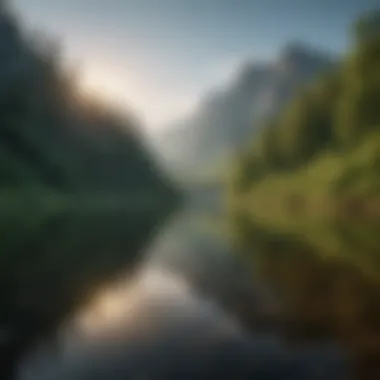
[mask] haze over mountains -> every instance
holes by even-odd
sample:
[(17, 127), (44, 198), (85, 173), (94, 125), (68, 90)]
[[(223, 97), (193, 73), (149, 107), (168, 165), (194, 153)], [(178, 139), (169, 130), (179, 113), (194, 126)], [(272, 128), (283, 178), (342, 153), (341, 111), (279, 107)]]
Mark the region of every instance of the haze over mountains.
[(181, 179), (192, 180), (212, 176), (222, 169), (226, 160), (249, 138), (260, 130), (261, 121), (272, 117), (277, 114), (296, 93), (300, 86), (313, 80), (317, 76), (335, 66), (337, 59), (326, 52), (317, 50), (303, 43), (294, 42), (287, 45), (273, 62), (247, 62), (240, 67), (231, 82), (223, 88), (210, 93), (201, 100), (198, 107), (190, 116), (172, 123), (166, 130), (155, 137), (154, 145), (160, 154), (164, 165), (176, 176)]

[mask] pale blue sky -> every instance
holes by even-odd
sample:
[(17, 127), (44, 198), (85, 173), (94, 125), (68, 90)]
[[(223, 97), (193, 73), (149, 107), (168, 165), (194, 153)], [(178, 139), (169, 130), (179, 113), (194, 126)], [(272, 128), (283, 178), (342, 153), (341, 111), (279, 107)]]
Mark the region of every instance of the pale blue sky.
[(378, 0), (363, 0), (359, 1), (345, 0), (14, 0), (15, 5), (27, 24), (42, 30), (52, 31), (62, 42), (67, 59), (82, 67), (83, 82), (92, 88), (104, 87), (109, 96), (121, 102), (128, 102), (146, 123), (153, 128), (164, 124), (191, 110), (204, 91), (224, 81), (246, 59), (267, 59), (273, 57), (286, 42), (296, 39), (339, 53), (347, 47), (347, 28), (362, 11), (372, 9), (378, 4)]

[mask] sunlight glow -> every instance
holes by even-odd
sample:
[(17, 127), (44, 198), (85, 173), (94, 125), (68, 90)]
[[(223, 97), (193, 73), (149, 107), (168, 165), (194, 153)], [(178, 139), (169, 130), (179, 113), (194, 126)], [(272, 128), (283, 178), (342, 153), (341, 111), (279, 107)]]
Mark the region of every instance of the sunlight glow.
[(137, 292), (134, 286), (126, 287), (112, 287), (102, 291), (94, 297), (93, 301), (80, 313), (77, 320), (79, 328), (85, 333), (93, 334), (116, 323), (120, 322), (125, 319), (138, 301), (139, 299), (139, 292)]
[(138, 101), (141, 96), (141, 91), (135, 81), (129, 79), (125, 73), (120, 74), (104, 67), (89, 66), (81, 73), (79, 88), (83, 94), (87, 94), (111, 103), (111, 102), (121, 107), (135, 107), (134, 102)]
[(116, 327), (118, 324), (125, 323), (131, 320), (135, 321), (140, 310), (139, 306), (143, 305), (147, 298), (152, 297), (160, 302), (161, 297), (174, 297), (179, 296), (182, 300), (191, 294), (189, 285), (183, 279), (168, 272), (155, 268), (149, 268), (134, 280), (136, 281), (118, 284), (102, 291), (95, 296), (92, 302), (79, 314), (78, 321), (79, 328), (85, 333), (92, 335), (100, 333), (105, 329)]
[(98, 62), (95, 64), (86, 64), (79, 76), (79, 89), (80, 93), (105, 102), (114, 106), (127, 113), (130, 111), (137, 115), (138, 119), (151, 130), (159, 129), (172, 121), (189, 114), (196, 106), (198, 94), (186, 94), (175, 91), (170, 91), (170, 85), (164, 94), (154, 79), (146, 80), (141, 77), (140, 73), (130, 71), (125, 68), (116, 68), (106, 63)]

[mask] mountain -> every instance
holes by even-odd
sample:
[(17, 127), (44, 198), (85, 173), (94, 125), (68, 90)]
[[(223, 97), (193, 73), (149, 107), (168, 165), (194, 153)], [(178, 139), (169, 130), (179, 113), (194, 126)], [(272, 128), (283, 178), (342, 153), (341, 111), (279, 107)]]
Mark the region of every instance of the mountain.
[(247, 62), (240, 67), (232, 81), (221, 90), (211, 92), (202, 100), (193, 114), (168, 126), (164, 133), (156, 136), (154, 144), (159, 153), (165, 166), (181, 180), (198, 178), (209, 175), (218, 168), (222, 168), (224, 160), (228, 159), (243, 143), (249, 137), (260, 129), (260, 121), (275, 116), (295, 94), (300, 86), (312, 81), (319, 74), (335, 66), (337, 60), (328, 53), (314, 49), (303, 43), (294, 42), (286, 46), (274, 61), (261, 63), (253, 62)]
[(47, 35), (30, 35), (12, 11), (7, 9), (3, 10), (0, 3), (0, 113), (1, 118), (0, 133), (0, 188), (48, 188), (61, 193), (69, 192), (126, 194), (156, 191), (156, 194), (172, 194), (171, 185), (165, 177), (164, 173), (158, 171), (155, 159), (148, 150), (139, 124), (132, 115), (98, 99), (82, 94), (76, 82), (76, 77), (63, 64), (55, 42)]

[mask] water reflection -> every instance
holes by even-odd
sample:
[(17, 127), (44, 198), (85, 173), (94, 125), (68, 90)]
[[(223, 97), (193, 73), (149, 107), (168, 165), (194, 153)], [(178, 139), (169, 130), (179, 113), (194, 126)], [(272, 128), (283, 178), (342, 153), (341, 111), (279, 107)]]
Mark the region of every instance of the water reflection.
[(134, 276), (126, 282), (122, 280), (96, 296), (87, 308), (83, 308), (69, 330), (65, 332), (63, 350), (58, 354), (35, 353), (21, 368), (20, 379), (27, 380), (141, 379), (235, 379), (346, 379), (344, 356), (340, 349), (327, 342), (300, 347), (287, 347), (278, 335), (273, 321), (263, 328), (259, 316), (265, 316), (261, 320), (268, 320), (269, 305), (273, 302), (272, 293), (254, 281), (250, 269), (231, 255), (232, 247), (227, 240), (211, 231), (204, 222), (204, 216), (191, 213), (184, 213), (176, 218), (152, 243), (145, 255), (146, 259)]
[(354, 379), (380, 379), (380, 291), (379, 274), (380, 232), (379, 225), (363, 221), (355, 224), (340, 220), (323, 225), (305, 225), (302, 230), (280, 230), (274, 231), (266, 227), (244, 215), (238, 215), (235, 219), (235, 232), (252, 267), (263, 282), (273, 290), (281, 304), (277, 318), (281, 322), (283, 335), (294, 344), (317, 341), (328, 338), (338, 341), (347, 349), (350, 356), (351, 374)]
[(21, 204), (19, 213), (5, 209), (0, 220), (0, 232), (2, 239), (2, 248), (0, 258), (0, 330), (4, 336), (0, 343), (0, 378), (12, 378), (15, 361), (37, 342), (53, 334), (61, 322), (71, 317), (71, 314), (90, 300), (100, 284), (106, 284), (113, 281), (135, 267), (143, 245), (149, 241), (149, 236), (166, 215), (168, 211), (159, 209), (149, 210), (113, 209), (108, 207), (104, 210), (84, 206), (79, 209), (66, 207), (58, 212), (51, 212), (30, 204), (31, 215), (25, 213), (25, 205)]

